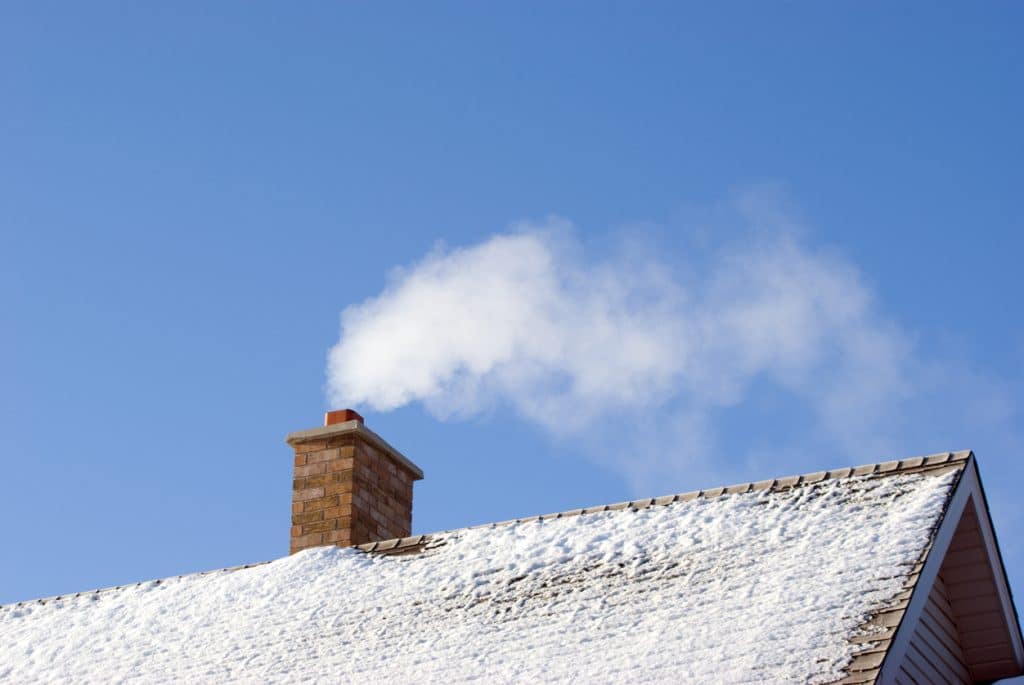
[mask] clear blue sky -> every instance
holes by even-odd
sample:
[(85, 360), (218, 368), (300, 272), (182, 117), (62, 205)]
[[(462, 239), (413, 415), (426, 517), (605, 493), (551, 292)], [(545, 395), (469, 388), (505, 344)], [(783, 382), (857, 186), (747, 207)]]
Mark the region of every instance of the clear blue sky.
[[(898, 330), (913, 398), (886, 406), (885, 439), (871, 440), (872, 423), (850, 440), (820, 429), (812, 401), (755, 378), (735, 404), (713, 410), (703, 426), (716, 434), (714, 459), (689, 461), (686, 425), (665, 439), (680, 455), (649, 492), (638, 493), (626, 455), (611, 466), (580, 436), (559, 437), (502, 397), (467, 418), (440, 420), (417, 401), (390, 412), (361, 407), (369, 425), (422, 467), (428, 478), (417, 486), (414, 527), (420, 532), (810, 470), (965, 447), (976, 449), (1016, 591), (1024, 594), (1020, 509), (1024, 343), (1020, 271), (1024, 142), (1024, 7), (1018, 3), (716, 3), (686, 8), (674, 3), (408, 4), (86, 4), (5, 3), (0, 21), (0, 603), (274, 558), (287, 552), (291, 458), (284, 434), (319, 424), (325, 407), (325, 355), (339, 339), (339, 313), (381, 293), (394, 266), (415, 265), (432, 250), (481, 244), (516, 221), (566, 217), (583, 260), (616, 260), (616, 244), (640, 241), (676, 272), (705, 268), (699, 244), (743, 241), (752, 229), (732, 209), (753, 191), (786, 206), (783, 224), (798, 222), (801, 250), (834, 255), (872, 297), (871, 325)], [(603, 449), (628, 455), (637, 431), (611, 432), (603, 415)]]

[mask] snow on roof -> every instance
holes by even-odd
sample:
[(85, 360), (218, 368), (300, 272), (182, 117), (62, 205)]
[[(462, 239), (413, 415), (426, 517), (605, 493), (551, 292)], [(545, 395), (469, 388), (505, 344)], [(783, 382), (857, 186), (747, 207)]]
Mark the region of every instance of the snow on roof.
[(876, 465), (871, 476), (833, 477), (746, 487), (742, 493), (674, 499), (672, 504), (530, 520), (437, 534), (419, 554), (391, 555), (325, 546), (244, 570), (155, 581), (121, 589), (0, 608), (0, 679), (15, 682), (357, 682), (378, 683), (469, 682), (830, 682), (840, 678), (857, 652), (871, 647), (862, 638), (869, 618), (895, 601), (929, 545), (960, 469), (880, 473)]

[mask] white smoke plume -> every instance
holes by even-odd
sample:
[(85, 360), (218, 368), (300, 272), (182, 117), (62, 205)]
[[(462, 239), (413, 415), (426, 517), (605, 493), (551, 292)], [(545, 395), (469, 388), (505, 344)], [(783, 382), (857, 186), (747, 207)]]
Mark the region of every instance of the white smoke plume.
[[(541, 225), (522, 225), (470, 247), (434, 251), (419, 263), (395, 272), (383, 293), (343, 311), (340, 340), (329, 353), (327, 392), (332, 405), (390, 410), (418, 401), (440, 418), (463, 418), (504, 404), (559, 436), (583, 436), (605, 419), (664, 417), (659, 431), (708, 453), (715, 436), (709, 415), (744, 401), (755, 383), (765, 382), (802, 400), (817, 417), (817, 429), (841, 447), (855, 446), (862, 457), (873, 455), (869, 443), (892, 400), (909, 393), (906, 371), (908, 347), (901, 332), (881, 319), (857, 270), (840, 258), (816, 251), (780, 231), (721, 251), (708, 261), (673, 256), (672, 262), (628, 251), (608, 260), (587, 259), (567, 222), (553, 218)], [(640, 453), (628, 464), (607, 456), (598, 459), (639, 482), (673, 466), (660, 447), (652, 445), (646, 466)]]

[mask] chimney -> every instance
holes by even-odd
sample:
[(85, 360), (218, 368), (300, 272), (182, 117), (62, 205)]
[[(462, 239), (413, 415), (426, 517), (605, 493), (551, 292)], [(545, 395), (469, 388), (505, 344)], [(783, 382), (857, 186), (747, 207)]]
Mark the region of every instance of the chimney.
[(288, 434), (286, 441), (294, 448), (294, 471), (290, 554), (312, 547), (331, 544), (345, 546), (409, 536), (411, 532), (413, 482), (423, 478), (423, 471), (363, 424), (363, 417), (350, 408), (325, 413), (325, 426)]

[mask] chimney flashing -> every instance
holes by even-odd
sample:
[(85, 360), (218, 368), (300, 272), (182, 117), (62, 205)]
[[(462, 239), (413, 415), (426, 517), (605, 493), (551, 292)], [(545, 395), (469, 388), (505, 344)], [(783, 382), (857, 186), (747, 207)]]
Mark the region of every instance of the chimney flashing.
[(293, 447), (305, 442), (323, 439), (345, 434), (355, 434), (379, 448), (384, 450), (411, 473), (414, 480), (422, 480), (424, 476), (422, 470), (382, 438), (358, 420), (352, 420), (344, 422), (333, 424), (306, 430), (296, 431), (287, 435), (286, 442)]

